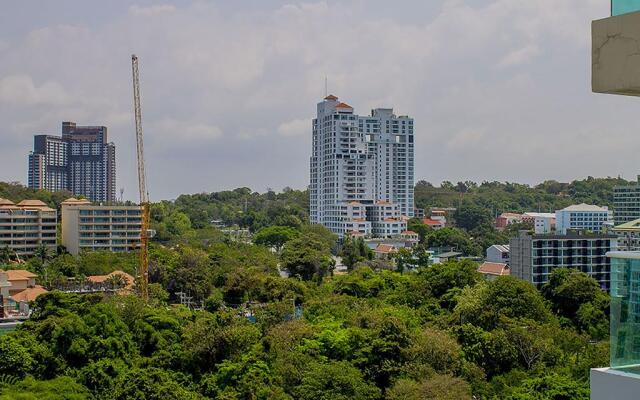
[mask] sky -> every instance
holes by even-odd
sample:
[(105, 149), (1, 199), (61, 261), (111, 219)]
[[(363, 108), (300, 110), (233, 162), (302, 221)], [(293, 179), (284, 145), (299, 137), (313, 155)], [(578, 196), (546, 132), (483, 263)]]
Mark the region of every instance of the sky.
[(621, 176), (632, 180), (638, 173), (638, 99), (590, 93), (590, 21), (609, 16), (608, 0), (340, 0), (314, 1), (244, 0), (206, 1), (38, 0), (6, 2), (0, 15), (0, 181), (27, 181), (27, 156), (32, 147), (34, 133), (60, 134), (61, 121), (74, 121), (81, 125), (106, 125), (117, 150), (117, 188), (124, 188), (124, 198), (135, 199), (137, 192), (130, 56), (134, 53), (140, 58), (143, 120), (148, 184), (152, 200), (171, 199), (183, 193), (210, 192), (247, 186), (257, 191), (305, 188), (308, 183), (312, 117), (325, 92), (325, 76), (329, 91), (364, 115), (377, 107), (393, 107), (397, 115), (409, 115), (415, 119), (416, 181), (498, 180), (533, 184), (548, 179), (568, 181), (589, 176)]

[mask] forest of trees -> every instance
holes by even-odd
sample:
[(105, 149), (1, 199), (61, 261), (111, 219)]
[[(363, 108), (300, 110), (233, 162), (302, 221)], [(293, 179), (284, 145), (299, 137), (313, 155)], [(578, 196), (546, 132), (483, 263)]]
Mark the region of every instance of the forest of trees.
[[(259, 245), (211, 243), (205, 246), (153, 247), (150, 303), (145, 305), (137, 296), (74, 295), (54, 291), (37, 298), (32, 319), (0, 338), (0, 399), (460, 399), (574, 399), (588, 399), (588, 368), (606, 365), (608, 358), (608, 297), (587, 274), (559, 269), (541, 292), (528, 283), (507, 276), (488, 283), (476, 272), (477, 264), (468, 260), (421, 267), (410, 273), (371, 269), (364, 260), (356, 264), (348, 275), (334, 275), (327, 261), (330, 237), (309, 228), (285, 243), (280, 256)], [(185, 291), (204, 300), (201, 311), (169, 303), (177, 291)], [(60, 269), (65, 263), (53, 258), (43, 266), (52, 274), (74, 274), (77, 270)], [(93, 260), (98, 263), (111, 262), (109, 268), (126, 269), (127, 259), (108, 260), (111, 255), (103, 254)], [(292, 273), (288, 279), (277, 274), (279, 261)], [(75, 265), (84, 269), (81, 259)]]

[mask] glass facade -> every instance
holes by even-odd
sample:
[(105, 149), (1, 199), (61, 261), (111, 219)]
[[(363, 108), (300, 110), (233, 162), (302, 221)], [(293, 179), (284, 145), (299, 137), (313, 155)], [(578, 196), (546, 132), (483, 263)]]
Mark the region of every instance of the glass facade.
[(611, 281), (610, 330), (610, 363), (611, 367), (640, 375), (640, 252), (611, 252), (607, 255), (611, 258)]
[(612, 16), (615, 16), (640, 11), (640, 0), (611, 0), (611, 12)]

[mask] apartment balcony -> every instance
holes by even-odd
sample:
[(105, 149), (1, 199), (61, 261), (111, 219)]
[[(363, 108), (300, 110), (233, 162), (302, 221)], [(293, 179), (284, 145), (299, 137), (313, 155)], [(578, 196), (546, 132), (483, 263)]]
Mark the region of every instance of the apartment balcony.
[(640, 54), (638, 50), (640, 46), (640, 0), (611, 0), (611, 17), (593, 21), (592, 26), (592, 92), (623, 95), (640, 96)]

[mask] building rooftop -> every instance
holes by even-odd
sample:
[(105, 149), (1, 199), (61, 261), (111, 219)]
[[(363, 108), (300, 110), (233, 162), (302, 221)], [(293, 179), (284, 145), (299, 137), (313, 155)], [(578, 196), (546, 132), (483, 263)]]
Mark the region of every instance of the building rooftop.
[(0, 199), (0, 206), (13, 206), (15, 203), (7, 199), (1, 198)]
[(524, 215), (525, 216), (536, 218), (555, 218), (557, 214), (553, 213), (549, 213), (531, 212), (525, 212)]
[(91, 203), (89, 200), (85, 199), (77, 199), (72, 197), (72, 198), (67, 199), (60, 204), (65, 205), (90, 205)]
[(391, 253), (396, 251), (396, 250), (395, 246), (389, 244), (385, 244), (379, 243), (374, 250), (374, 252), (379, 253), (386, 254)]
[(503, 252), (509, 252), (510, 250), (510, 245), (506, 244), (508, 245), (493, 245), (489, 248), (496, 248), (498, 251)]
[(10, 296), (14, 301), (19, 302), (29, 302), (33, 301), (40, 295), (49, 292), (45, 288), (39, 285), (35, 285), (34, 287), (27, 288)]
[(607, 212), (609, 208), (594, 205), (590, 205), (585, 203), (581, 203), (581, 204), (569, 206), (559, 211), (581, 212)]
[(335, 108), (347, 108), (351, 109), (354, 108), (349, 105), (345, 103), (341, 102), (335, 106), (337, 107)]
[(441, 220), (437, 220), (429, 218), (426, 218), (422, 220), (422, 223), (429, 226), (438, 226), (443, 225), (443, 222)]
[(507, 264), (501, 263), (485, 262), (481, 264), (477, 271), (480, 273), (490, 275), (501, 276), (510, 275), (510, 269)]
[(640, 230), (640, 219), (637, 219), (632, 221), (615, 226), (613, 229), (618, 230)]
[(125, 272), (117, 270), (105, 275), (98, 275), (88, 276), (86, 279), (93, 283), (102, 283), (106, 282), (110, 278), (115, 275), (120, 275), (124, 280), (125, 285), (124, 288), (127, 289), (132, 289), (135, 280), (131, 275)]
[(329, 100), (333, 101), (338, 100), (338, 97), (335, 96), (331, 94), (329, 95), (324, 98), (325, 100)]
[(25, 270), (5, 270), (7, 271), (3, 271), (7, 274), (7, 280), (10, 281), (21, 281), (28, 280), (32, 278), (36, 278), (38, 274), (35, 274), (29, 271)]

